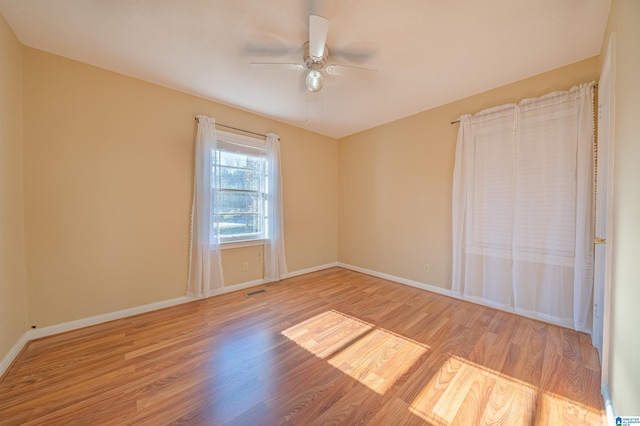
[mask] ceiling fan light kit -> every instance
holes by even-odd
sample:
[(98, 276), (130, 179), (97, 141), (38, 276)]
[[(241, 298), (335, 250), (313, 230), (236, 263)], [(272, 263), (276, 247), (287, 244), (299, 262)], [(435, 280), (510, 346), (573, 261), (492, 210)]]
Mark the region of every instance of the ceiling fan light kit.
[(324, 68), (328, 54), (328, 49), (325, 44), (323, 47), (322, 54), (318, 56), (313, 55), (310, 51), (310, 42), (306, 42), (303, 46), (304, 56), (304, 64), (308, 71), (306, 79), (306, 86), (308, 91), (313, 92), (317, 92), (322, 89), (324, 82), (324, 78), (321, 73), (320, 70)]
[(317, 92), (322, 89), (324, 81), (322, 74), (318, 71), (313, 69), (308, 72), (306, 79), (306, 86), (308, 91), (313, 92)]

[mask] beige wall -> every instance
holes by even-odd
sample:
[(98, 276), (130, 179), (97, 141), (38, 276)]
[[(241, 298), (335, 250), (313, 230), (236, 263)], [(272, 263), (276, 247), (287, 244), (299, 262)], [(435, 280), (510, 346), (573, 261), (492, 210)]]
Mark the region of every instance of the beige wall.
[[(458, 126), (449, 124), (461, 115), (478, 112), (483, 109), (542, 95), (552, 91), (569, 89), (572, 85), (597, 79), (599, 72), (598, 57), (586, 60), (393, 122), (340, 140), (339, 181), (339, 229), (338, 258), (340, 262), (431, 285), (449, 289), (451, 280), (451, 200), (453, 167)], [(425, 272), (424, 264), (430, 264), (429, 272)]]
[(27, 315), (25, 273), (24, 231), (22, 147), (22, 47), (0, 13), (0, 360), (5, 355), (27, 329)]
[(609, 384), (614, 407), (617, 415), (637, 416), (640, 411), (640, 343), (638, 328), (640, 321), (640, 209), (640, 3), (636, 0), (613, 0), (606, 33), (603, 43), (603, 59), (612, 30), (616, 32), (616, 52), (614, 174), (613, 219), (612, 247), (612, 269)]
[[(192, 195), (195, 115), (201, 113), (214, 117), (218, 122), (263, 133), (270, 131), (280, 134), (283, 179), (286, 253), (289, 272), (337, 261), (337, 141), (329, 138), (212, 102), (26, 47), (24, 51), (24, 171), (29, 321), (41, 327), (177, 297), (184, 295), (186, 286), (189, 220)], [(224, 251), (223, 263), (227, 285), (262, 278), (256, 247)], [(243, 273), (241, 264), (249, 261), (249, 271)]]

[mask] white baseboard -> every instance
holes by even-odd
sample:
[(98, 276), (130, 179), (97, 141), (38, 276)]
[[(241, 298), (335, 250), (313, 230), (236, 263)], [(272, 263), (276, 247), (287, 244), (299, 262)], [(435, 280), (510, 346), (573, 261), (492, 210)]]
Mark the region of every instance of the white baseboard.
[[(28, 331), (28, 340), (34, 339), (64, 332), (135, 315), (197, 300), (198, 299), (190, 296), (184, 296), (176, 298), (153, 303), (81, 319), (41, 328)], [(248, 288), (268, 283), (264, 279), (260, 279), (225, 287), (210, 292), (207, 297), (223, 294)], [(294, 272), (287, 274), (287, 278), (336, 266), (336, 264), (329, 264)]]
[[(262, 279), (252, 281), (228, 286), (218, 289), (212, 291), (206, 296), (209, 297), (232, 292), (244, 289), (269, 283), (269, 281)], [(281, 277), (285, 279), (294, 277), (338, 266), (337, 261), (332, 263), (326, 264), (300, 270), (289, 272)]]
[(517, 310), (511, 307), (507, 307), (491, 303), (480, 298), (470, 297), (466, 297), (462, 294), (455, 293), (449, 289), (444, 288), (411, 280), (351, 265), (338, 262), (337, 266), (377, 277), (391, 281), (447, 296), (460, 300), (484, 306), (525, 317), (573, 329), (572, 323), (563, 323), (552, 318), (521, 310)]
[(29, 340), (28, 332), (29, 331), (25, 332), (11, 348), (7, 354), (0, 361), (0, 379), (5, 372), (20, 353)]
[[(0, 378), (2, 376), (29, 341), (40, 338), (98, 324), (156, 310), (197, 300), (198, 299), (190, 296), (183, 296), (176, 298), (134, 307), (122, 310), (94, 316), (71, 321), (41, 328), (27, 330), (12, 347), (9, 351), (0, 361)], [(268, 282), (262, 279), (225, 287), (211, 292), (207, 297), (223, 294), (265, 284)], [(337, 263), (331, 263), (288, 273), (285, 278), (293, 277), (337, 266)]]
[(29, 340), (35, 339), (65, 332), (98, 324), (135, 315), (152, 311), (176, 305), (193, 301), (194, 298), (186, 296), (134, 307), (108, 313), (71, 321), (46, 327), (33, 329), (29, 331)]
[(611, 398), (610, 390), (608, 384), (603, 384), (601, 389), (601, 393), (603, 397), (605, 410), (608, 424), (611, 426), (615, 426), (615, 412), (612, 399)]
[(195, 300), (195, 298), (185, 296), (181, 297), (126, 309), (58, 324), (41, 328), (31, 329), (26, 331), (3, 358), (0, 362), (0, 378), (29, 341), (40, 338), (106, 322), (135, 315), (189, 302)]
[(451, 290), (436, 286), (415, 281), (391, 275), (348, 264), (338, 262), (337, 266), (347, 269), (395, 282), (407, 285), (440, 294), (462, 300), (466, 300), (451, 291)]
[(338, 262), (333, 262), (331, 263), (330, 263), (313, 267), (287, 273), (285, 277), (282, 278), (290, 278), (314, 272), (339, 266)]

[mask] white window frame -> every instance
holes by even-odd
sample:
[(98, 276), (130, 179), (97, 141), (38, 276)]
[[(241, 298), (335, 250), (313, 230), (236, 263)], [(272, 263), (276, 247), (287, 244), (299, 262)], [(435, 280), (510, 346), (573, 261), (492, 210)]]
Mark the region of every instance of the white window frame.
[[(249, 148), (263, 150), (265, 153), (265, 163), (267, 156), (267, 148), (266, 141), (261, 139), (224, 131), (216, 130), (216, 134), (218, 151), (230, 151), (220, 147), (226, 143), (236, 145), (239, 147), (245, 146)], [(266, 238), (267, 226), (267, 210), (265, 205), (263, 212), (263, 232), (254, 238), (244, 236), (233, 238), (225, 238), (221, 235), (219, 243), (221, 249), (227, 249), (252, 246), (263, 245)], [(267, 164), (265, 164), (263, 179), (264, 195), (267, 201), (269, 197), (268, 191), (266, 170)], [(214, 196), (219, 190), (215, 181), (215, 172), (212, 190)], [(214, 153), (212, 159), (214, 162), (216, 157)]]

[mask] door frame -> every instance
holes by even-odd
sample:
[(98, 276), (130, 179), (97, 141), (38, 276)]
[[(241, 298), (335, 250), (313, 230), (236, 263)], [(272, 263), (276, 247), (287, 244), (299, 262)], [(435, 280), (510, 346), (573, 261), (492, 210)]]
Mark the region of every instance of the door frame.
[(601, 386), (603, 395), (608, 393), (609, 371), (609, 349), (610, 339), (609, 332), (611, 312), (610, 307), (611, 280), (612, 270), (613, 217), (614, 165), (615, 117), (615, 60), (616, 32), (611, 32), (598, 86), (598, 152), (601, 147), (606, 148), (607, 161), (606, 175), (602, 177), (606, 192), (605, 210), (606, 214), (605, 227), (606, 231), (604, 236), (595, 235), (606, 238), (604, 260), (604, 278), (602, 283), (594, 283), (594, 313), (593, 334), (594, 342), (601, 357)]

